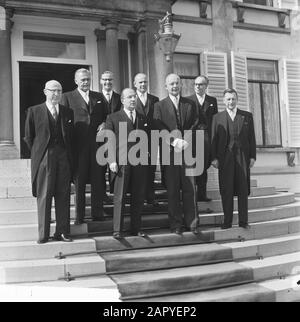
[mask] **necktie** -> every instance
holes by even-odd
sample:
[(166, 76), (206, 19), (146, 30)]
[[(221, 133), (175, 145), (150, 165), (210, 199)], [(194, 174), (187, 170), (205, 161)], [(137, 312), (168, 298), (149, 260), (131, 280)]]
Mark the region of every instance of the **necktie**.
[(88, 92), (85, 92), (85, 97), (84, 98), (88, 106), (89, 102), (89, 97)]
[(178, 111), (179, 99), (178, 100), (179, 96), (178, 96), (173, 97), (176, 99), (174, 99), (175, 103), (175, 106)]
[(55, 120), (57, 120), (58, 115), (57, 112), (55, 105), (53, 105), (52, 108), (52, 115)]
[(107, 91), (106, 96), (107, 102), (110, 103), (110, 95)]
[(132, 124), (134, 124), (133, 111), (130, 111), (130, 117)]

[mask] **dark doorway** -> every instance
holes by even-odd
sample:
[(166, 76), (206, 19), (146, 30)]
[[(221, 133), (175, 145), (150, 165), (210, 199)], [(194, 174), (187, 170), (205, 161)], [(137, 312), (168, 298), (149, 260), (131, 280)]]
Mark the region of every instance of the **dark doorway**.
[(45, 83), (50, 80), (58, 80), (62, 85), (64, 93), (65, 92), (75, 89), (76, 85), (74, 82), (74, 74), (77, 69), (82, 68), (89, 69), (89, 66), (83, 65), (58, 64), (44, 63), (20, 62), (19, 65), (20, 93), (20, 126), (21, 158), (30, 158), (30, 153), (23, 139), (24, 135), (26, 114), (28, 107), (39, 104), (45, 101), (45, 97), (43, 91)]

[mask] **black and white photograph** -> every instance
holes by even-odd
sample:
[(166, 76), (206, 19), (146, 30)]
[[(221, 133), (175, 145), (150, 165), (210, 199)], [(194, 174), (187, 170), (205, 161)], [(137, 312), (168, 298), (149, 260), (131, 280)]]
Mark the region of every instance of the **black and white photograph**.
[(98, 302), (97, 316), (104, 319), (198, 318), (202, 315), (199, 302), (300, 302), (300, 0), (0, 0), (0, 302)]

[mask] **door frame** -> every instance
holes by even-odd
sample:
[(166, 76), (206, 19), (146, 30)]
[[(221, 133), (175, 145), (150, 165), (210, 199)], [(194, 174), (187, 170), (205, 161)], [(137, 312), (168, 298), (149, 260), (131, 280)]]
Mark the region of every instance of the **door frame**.
[[(21, 157), (20, 126), (20, 91), (19, 68), (19, 62), (51, 63), (58, 64), (60, 63), (75, 65), (88, 65), (92, 73), (91, 89), (99, 92), (99, 77), (97, 40), (93, 30), (99, 27), (99, 23), (87, 21), (77, 21), (69, 19), (61, 19), (55, 18), (41, 17), (14, 15), (14, 27), (11, 36), (12, 62), (12, 76), (13, 98), (13, 125), (14, 141), (19, 153), (19, 157)], [(26, 31), (46, 33), (63, 34), (85, 36), (86, 52), (86, 59), (77, 59), (51, 58), (45, 57), (31, 57), (23, 55), (23, 32)]]

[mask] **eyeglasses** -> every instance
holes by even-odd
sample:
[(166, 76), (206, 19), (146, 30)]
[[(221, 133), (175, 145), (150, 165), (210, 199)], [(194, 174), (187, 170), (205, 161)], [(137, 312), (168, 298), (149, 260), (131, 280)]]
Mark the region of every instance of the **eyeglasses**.
[(58, 93), (62, 93), (62, 90), (54, 89), (49, 89), (47, 88), (45, 89), (53, 93), (55, 92)]
[(206, 83), (195, 83), (195, 86), (206, 86), (208, 84)]
[(112, 81), (114, 79), (110, 78), (102, 78), (103, 81)]

